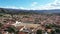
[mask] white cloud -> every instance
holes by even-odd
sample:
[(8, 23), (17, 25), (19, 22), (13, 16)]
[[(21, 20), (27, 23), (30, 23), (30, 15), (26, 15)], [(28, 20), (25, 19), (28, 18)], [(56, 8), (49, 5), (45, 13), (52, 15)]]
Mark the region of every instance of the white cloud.
[(32, 4), (30, 6), (32, 7), (28, 8), (22, 7), (10, 6), (5, 7), (3, 8), (8, 8), (19, 9), (31, 10), (45, 10), (56, 9), (60, 9), (60, 0), (54, 0), (54, 2), (43, 5), (37, 6), (39, 3), (37, 2), (32, 2)]
[(52, 3), (48, 3), (48, 4), (44, 6), (43, 5), (44, 9), (46, 8), (47, 9), (60, 9), (60, 0), (56, 0)]
[(41, 5), (43, 6), (38, 6), (37, 8), (37, 6), (31, 9), (38, 10), (45, 10), (56, 9), (60, 9), (60, 0), (54, 0), (54, 2), (43, 5), (45, 6)]
[(38, 4), (37, 2), (32, 2), (31, 6), (34, 6)]
[(7, 8), (18, 9), (28, 9), (23, 7), (22, 7), (10, 6), (4, 6), (6, 7), (0, 6), (0, 8)]
[(14, 6), (4, 6), (6, 7), (0, 6), (0, 8), (9, 8), (16, 9), (20, 9), (18, 7)]
[(20, 9), (26, 9), (24, 7), (20, 7)]
[(20, 7), (19, 8), (19, 9), (30, 10), (30, 8)]

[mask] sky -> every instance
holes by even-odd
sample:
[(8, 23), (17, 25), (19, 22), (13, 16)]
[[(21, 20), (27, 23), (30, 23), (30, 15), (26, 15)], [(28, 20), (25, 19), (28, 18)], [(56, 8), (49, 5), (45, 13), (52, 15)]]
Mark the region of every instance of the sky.
[(33, 10), (43, 10), (56, 9), (60, 9), (60, 0), (0, 0), (0, 8), (9, 8), (16, 9), (20, 9)]

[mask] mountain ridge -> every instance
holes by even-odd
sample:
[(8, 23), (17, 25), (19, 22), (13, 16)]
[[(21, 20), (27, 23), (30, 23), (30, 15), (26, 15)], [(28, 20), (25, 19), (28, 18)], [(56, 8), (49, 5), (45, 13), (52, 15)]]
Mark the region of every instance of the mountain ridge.
[(60, 9), (56, 9), (48, 10), (29, 10), (17, 9), (12, 9), (4, 8), (0, 8), (0, 13), (5, 13), (3, 12), (10, 13), (8, 12), (15, 13), (26, 12), (30, 12), (41, 13), (50, 13), (48, 14), (53, 13), (60, 13)]

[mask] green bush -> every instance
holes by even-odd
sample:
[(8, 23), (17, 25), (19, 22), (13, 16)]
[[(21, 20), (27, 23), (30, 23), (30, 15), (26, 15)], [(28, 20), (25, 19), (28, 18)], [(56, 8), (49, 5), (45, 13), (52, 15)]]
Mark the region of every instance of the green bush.
[(54, 30), (58, 33), (60, 33), (60, 29), (56, 29)]
[(38, 29), (40, 30), (37, 30), (36, 34), (42, 34), (42, 30)]

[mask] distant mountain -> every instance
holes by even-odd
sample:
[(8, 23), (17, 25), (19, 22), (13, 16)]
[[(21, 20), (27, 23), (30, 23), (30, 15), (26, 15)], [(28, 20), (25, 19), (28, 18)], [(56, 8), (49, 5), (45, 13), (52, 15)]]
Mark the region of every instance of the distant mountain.
[(52, 10), (36, 10), (34, 11), (39, 13), (41, 12), (44, 13), (60, 13), (60, 9), (54, 9)]
[(4, 8), (0, 8), (0, 13), (24, 13), (22, 12), (27, 13), (43, 13), (47, 14), (56, 13), (60, 13), (60, 9), (56, 9), (50, 10), (28, 10), (16, 9), (10, 9)]

